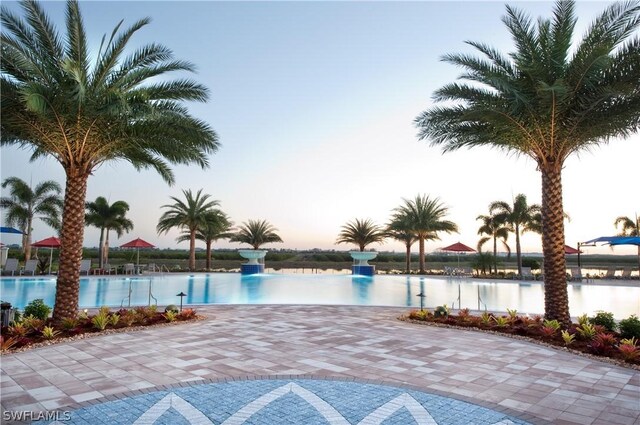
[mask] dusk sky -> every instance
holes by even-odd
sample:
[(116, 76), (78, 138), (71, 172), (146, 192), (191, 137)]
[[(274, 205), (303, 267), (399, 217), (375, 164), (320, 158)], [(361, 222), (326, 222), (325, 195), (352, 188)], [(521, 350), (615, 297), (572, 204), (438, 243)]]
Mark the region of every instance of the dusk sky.
[[(112, 234), (111, 247), (140, 237), (160, 247), (189, 247), (175, 242), (178, 231), (158, 236), (155, 227), (169, 196), (182, 197), (181, 189), (202, 190), (221, 202), (221, 208), (238, 224), (249, 219), (266, 219), (279, 229), (283, 242), (265, 248), (317, 248), (347, 250), (355, 247), (333, 244), (342, 225), (353, 218), (370, 218), (380, 224), (386, 223), (393, 208), (420, 193), (438, 197), (450, 208), (449, 219), (457, 223), (461, 234), (441, 235), (441, 241), (427, 242), (427, 252), (460, 241), (475, 248), (479, 214), (487, 214), (490, 201), (510, 201), (519, 193), (526, 194), (530, 203), (540, 203), (540, 176), (533, 161), (486, 148), (442, 154), (440, 149), (418, 140), (413, 118), (432, 105), (433, 91), (458, 77), (460, 70), (439, 60), (444, 53), (473, 51), (464, 40), (482, 41), (506, 52), (513, 49), (509, 34), (500, 20), (505, 11), (504, 2), (168, 2), (81, 2), (92, 51), (96, 52), (101, 38), (123, 18), (125, 27), (148, 15), (153, 21), (134, 36), (131, 47), (157, 42), (172, 48), (177, 58), (195, 62), (199, 72), (191, 77), (211, 89), (208, 104), (188, 104), (193, 114), (207, 121), (217, 131), (222, 145), (208, 170), (183, 166), (173, 167), (177, 183), (170, 188), (152, 169), (138, 172), (126, 162), (107, 163), (89, 179), (87, 201), (100, 196), (128, 202), (134, 230), (119, 240)], [(637, 184), (640, 134), (625, 140), (617, 140), (567, 160), (563, 176), (565, 209), (572, 218), (565, 226), (568, 245), (616, 232), (613, 223), (617, 216), (640, 213)], [(30, 151), (2, 148), (0, 178), (15, 176), (36, 183), (52, 178), (64, 186), (64, 172), (52, 158), (29, 163)], [(577, 6), (579, 36), (607, 3), (581, 1)], [(552, 2), (512, 2), (535, 17), (551, 14)], [(46, 2), (45, 7), (60, 31), (64, 30), (64, 2)], [(635, 253), (635, 247), (585, 248), (586, 253)], [(540, 236), (528, 234), (523, 240), (524, 251), (541, 252)], [(34, 223), (34, 242), (55, 233), (40, 221)], [(99, 230), (87, 227), (84, 246), (98, 246)], [(402, 244), (390, 241), (375, 249), (403, 251)], [(19, 243), (19, 237), (2, 235), (4, 243)], [(219, 242), (215, 247), (238, 247), (242, 245)], [(2, 2), (15, 11), (16, 3)]]

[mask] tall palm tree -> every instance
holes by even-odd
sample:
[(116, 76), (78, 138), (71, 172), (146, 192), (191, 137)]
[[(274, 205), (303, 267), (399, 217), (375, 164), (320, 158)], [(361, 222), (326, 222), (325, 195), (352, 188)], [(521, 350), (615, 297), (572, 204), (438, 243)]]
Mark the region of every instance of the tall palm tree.
[(133, 229), (133, 222), (125, 217), (129, 209), (129, 205), (124, 201), (115, 201), (111, 206), (105, 197), (98, 197), (95, 201), (86, 203), (85, 225), (100, 228), (99, 253), (99, 265), (102, 269), (108, 262), (109, 238), (109, 230), (115, 230), (118, 237), (121, 237), (125, 232), (127, 233)]
[[(206, 264), (205, 269), (210, 270), (211, 268), (211, 247), (214, 242), (220, 239), (229, 238), (232, 234), (230, 230), (233, 224), (225, 213), (218, 209), (210, 209), (204, 213), (204, 220), (196, 230), (195, 239), (205, 242), (206, 248)], [(185, 232), (176, 239), (179, 242), (190, 240), (190, 232)]]
[(436, 104), (416, 118), (420, 139), (429, 139), (433, 145), (442, 145), (444, 152), (479, 146), (492, 146), (508, 152), (528, 156), (534, 160), (542, 178), (542, 201), (543, 247), (545, 270), (545, 316), (549, 319), (557, 319), (566, 324), (570, 322), (566, 280), (562, 188), (562, 170), (565, 160), (571, 155), (619, 137), (627, 137), (640, 129), (640, 43), (634, 34), (640, 24), (640, 7), (638, 1), (614, 2), (595, 19), (580, 40), (573, 35), (576, 23), (574, 0), (556, 1), (552, 18), (539, 18), (535, 23), (524, 13), (508, 5), (503, 20), (515, 43), (515, 49), (506, 56), (486, 43), (466, 42), (479, 51), (483, 57), (466, 54), (447, 54), (443, 60), (465, 69), (460, 79), (470, 81), (448, 84), (436, 91), (434, 98)]
[(208, 211), (219, 205), (219, 201), (210, 199), (212, 195), (202, 194), (202, 188), (194, 195), (191, 190), (182, 190), (186, 200), (184, 201), (176, 197), (170, 197), (176, 203), (164, 205), (160, 208), (167, 208), (160, 218), (156, 229), (159, 234), (166, 233), (174, 227), (187, 232), (190, 244), (189, 249), (189, 271), (195, 271), (195, 248), (196, 234), (198, 229), (205, 225)]
[(18, 227), (23, 233), (22, 246), (27, 261), (31, 258), (31, 240), (33, 221), (38, 218), (54, 229), (59, 230), (62, 207), (62, 200), (60, 196), (62, 189), (56, 181), (48, 180), (37, 184), (34, 189), (22, 179), (15, 177), (8, 177), (2, 184), (2, 188), (9, 186), (9, 196), (0, 198), (0, 206), (5, 212), (6, 225)]
[(336, 241), (337, 244), (344, 243), (351, 243), (357, 245), (360, 252), (363, 252), (368, 245), (375, 243), (382, 244), (387, 235), (384, 229), (376, 224), (370, 219), (356, 219), (343, 225)]
[(405, 216), (400, 215), (393, 218), (387, 226), (386, 232), (388, 236), (400, 242), (404, 243), (406, 251), (405, 266), (405, 270), (407, 274), (411, 274), (411, 247), (417, 240), (416, 234), (412, 231), (410, 223)]
[(127, 45), (133, 36), (151, 21), (146, 17), (123, 29), (121, 21), (108, 36), (104, 37), (97, 52), (90, 52), (91, 41), (87, 39), (84, 23), (77, 0), (68, 0), (66, 4), (66, 34), (59, 33), (37, 1), (21, 1), (23, 19), (4, 7), (1, 11), (2, 35), (1, 90), (1, 145), (15, 145), (32, 150), (32, 160), (45, 156), (51, 156), (60, 163), (66, 173), (66, 187), (62, 223), (60, 259), (53, 316), (56, 320), (76, 315), (78, 306), (79, 272), (82, 255), (87, 181), (92, 172), (103, 163), (114, 160), (125, 160), (137, 169), (154, 168), (170, 185), (175, 181), (169, 164), (196, 164), (204, 168), (208, 166), (208, 155), (218, 150), (217, 136), (208, 124), (190, 115), (183, 101), (206, 101), (209, 93), (205, 87), (187, 79), (169, 79), (166, 74), (173, 71), (193, 71), (195, 66), (188, 62), (174, 59), (171, 50), (157, 43), (143, 45), (125, 57)]
[[(640, 237), (640, 218), (636, 213), (635, 220), (628, 217), (624, 216), (617, 217), (614, 223), (614, 226), (619, 229), (619, 236), (633, 236)], [(638, 258), (639, 272), (640, 270), (640, 244), (638, 247)]]
[(413, 231), (419, 243), (419, 273), (426, 274), (425, 263), (425, 240), (439, 240), (438, 232), (458, 232), (458, 228), (456, 224), (443, 218), (448, 214), (448, 208), (437, 197), (432, 199), (425, 195), (418, 195), (413, 199), (403, 199), (404, 204), (394, 209), (395, 212), (392, 217), (392, 221), (397, 219), (404, 220), (408, 223), (410, 231)]
[(229, 239), (230, 242), (235, 242), (250, 244), (254, 250), (258, 250), (263, 245), (268, 243), (283, 242), (280, 236), (276, 233), (278, 230), (266, 220), (248, 220), (247, 222), (243, 222), (241, 226), (233, 233)]
[(493, 241), (493, 261), (494, 273), (497, 274), (497, 243), (499, 238), (502, 245), (507, 251), (510, 257), (511, 250), (507, 242), (509, 232), (509, 228), (505, 226), (505, 223), (498, 219), (498, 217), (495, 213), (491, 213), (488, 215), (479, 215), (475, 220), (481, 220), (482, 224), (478, 231), (478, 235), (488, 235), (483, 237), (478, 241), (477, 248), (478, 252), (482, 252), (482, 246), (487, 242), (491, 240)]
[(537, 204), (528, 205), (525, 194), (518, 194), (515, 198), (512, 205), (503, 201), (496, 201), (491, 203), (489, 207), (490, 214), (494, 215), (496, 222), (505, 224), (510, 232), (514, 233), (516, 241), (516, 254), (518, 275), (522, 275), (522, 258), (520, 238), (522, 234), (528, 231), (538, 232), (541, 230), (540, 215), (541, 207)]

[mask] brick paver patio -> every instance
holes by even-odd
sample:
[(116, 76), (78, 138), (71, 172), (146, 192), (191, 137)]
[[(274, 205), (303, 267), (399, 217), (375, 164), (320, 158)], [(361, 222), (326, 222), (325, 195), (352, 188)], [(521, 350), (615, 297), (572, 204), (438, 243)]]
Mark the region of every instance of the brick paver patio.
[(640, 424), (640, 372), (538, 345), (495, 335), (402, 323), (395, 318), (406, 309), (375, 307), (326, 306), (253, 306), (207, 306), (198, 310), (209, 317), (202, 322), (97, 337), (35, 349), (27, 352), (2, 356), (1, 395), (2, 410), (21, 411), (64, 410), (107, 398), (112, 400), (149, 390), (194, 381), (202, 382), (263, 377), (293, 379), (304, 377), (331, 377), (417, 389), (505, 411), (541, 423), (548, 421), (559, 424)]

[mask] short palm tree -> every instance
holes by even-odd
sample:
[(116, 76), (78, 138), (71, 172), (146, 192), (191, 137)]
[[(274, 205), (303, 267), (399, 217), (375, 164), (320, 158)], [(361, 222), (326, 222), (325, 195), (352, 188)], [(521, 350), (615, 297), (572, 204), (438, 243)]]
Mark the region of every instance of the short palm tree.
[(405, 265), (405, 270), (407, 274), (411, 274), (411, 246), (418, 240), (415, 233), (414, 233), (408, 220), (403, 216), (395, 216), (387, 226), (386, 232), (389, 237), (401, 242), (405, 245), (406, 252)]
[(219, 201), (210, 199), (212, 195), (202, 194), (202, 188), (195, 195), (189, 190), (182, 190), (185, 198), (184, 201), (176, 197), (170, 197), (175, 203), (161, 206), (167, 209), (160, 218), (156, 229), (159, 234), (166, 233), (173, 228), (177, 228), (184, 231), (188, 234), (189, 245), (189, 271), (195, 271), (195, 244), (197, 231), (205, 225), (208, 211), (219, 205)]
[[(230, 231), (233, 224), (227, 215), (219, 209), (214, 208), (204, 212), (204, 220), (196, 230), (195, 238), (205, 243), (206, 249), (206, 270), (211, 270), (211, 246), (217, 240), (231, 237), (232, 233)], [(177, 238), (177, 242), (190, 241), (191, 236), (190, 232), (184, 232)]]
[(231, 242), (245, 243), (251, 245), (254, 250), (258, 250), (263, 245), (268, 243), (283, 242), (280, 236), (276, 233), (278, 230), (266, 220), (249, 220), (243, 223), (232, 235), (229, 240)]
[(562, 171), (565, 160), (572, 155), (619, 137), (627, 137), (640, 129), (640, 44), (636, 35), (640, 24), (640, 7), (638, 1), (614, 2), (595, 19), (581, 39), (575, 37), (575, 1), (559, 0), (555, 4), (552, 18), (540, 18), (534, 22), (524, 13), (511, 6), (506, 6), (507, 13), (503, 20), (515, 43), (515, 50), (505, 55), (489, 45), (477, 42), (466, 42), (481, 53), (482, 57), (466, 54), (448, 54), (443, 59), (464, 69), (461, 79), (469, 81), (445, 85), (434, 93), (436, 105), (419, 115), (415, 121), (420, 130), (419, 137), (442, 147), (445, 152), (480, 146), (490, 146), (532, 158), (542, 176), (542, 203), (543, 247), (545, 271), (545, 315), (547, 319), (556, 319), (567, 325), (570, 321), (566, 280), (562, 188)]
[(514, 233), (515, 237), (518, 276), (522, 274), (522, 256), (520, 239), (522, 234), (529, 231), (538, 232), (541, 230), (540, 215), (541, 207), (537, 204), (528, 205), (525, 194), (518, 194), (515, 198), (512, 204), (502, 201), (496, 201), (491, 203), (489, 207), (490, 213), (498, 223), (501, 223), (507, 226), (508, 231)]
[(357, 218), (342, 226), (342, 230), (340, 232), (336, 241), (337, 244), (346, 243), (358, 245), (359, 251), (363, 252), (368, 245), (375, 243), (383, 244), (387, 235), (384, 229), (376, 224), (370, 219), (357, 219)]
[(449, 233), (458, 232), (457, 225), (451, 221), (443, 219), (448, 213), (448, 208), (437, 197), (433, 199), (426, 195), (418, 195), (413, 199), (403, 199), (404, 204), (394, 209), (394, 213), (392, 216), (392, 222), (398, 219), (408, 223), (409, 228), (415, 235), (419, 243), (419, 274), (426, 274), (425, 263), (425, 240), (439, 240), (438, 232), (444, 232)]
[[(621, 216), (616, 218), (614, 225), (619, 231), (619, 236), (633, 236), (640, 237), (640, 219), (636, 213), (635, 220), (625, 216)], [(640, 270), (640, 244), (638, 247), (638, 258), (639, 272)]]
[[(497, 274), (497, 249), (498, 241), (499, 239), (502, 245), (506, 250), (510, 257), (511, 250), (507, 242), (509, 232), (509, 228), (505, 226), (505, 223), (498, 219), (497, 214), (490, 214), (488, 215), (479, 215), (475, 220), (481, 220), (482, 224), (478, 231), (478, 235), (488, 235), (483, 237), (478, 241), (477, 248), (478, 252), (482, 252), (482, 248), (485, 243), (491, 240), (493, 241), (493, 263), (494, 273)], [(489, 268), (491, 272), (491, 267), (489, 267)]]
[(53, 316), (55, 320), (77, 315), (80, 265), (82, 255), (87, 181), (92, 172), (103, 163), (115, 160), (127, 161), (137, 169), (153, 168), (171, 185), (175, 179), (168, 164), (196, 164), (204, 168), (208, 166), (208, 155), (218, 150), (217, 136), (208, 124), (190, 115), (183, 101), (206, 101), (208, 94), (205, 87), (188, 79), (171, 79), (166, 74), (173, 71), (194, 71), (192, 63), (174, 59), (171, 50), (157, 43), (140, 46), (126, 57), (124, 52), (133, 35), (150, 22), (147, 18), (135, 22), (131, 27), (123, 29), (120, 22), (109, 36), (104, 37), (98, 52), (90, 52), (89, 47), (95, 43), (87, 39), (84, 23), (77, 0), (68, 0), (66, 4), (66, 35), (61, 35), (51, 23), (38, 1), (21, 1), (23, 19), (3, 6), (1, 13), (2, 32), (1, 93), (1, 144), (18, 146), (33, 150), (32, 160), (49, 155), (60, 163), (66, 174), (65, 196), (62, 222), (60, 262)]
[(39, 183), (32, 189), (30, 185), (18, 177), (11, 177), (4, 180), (2, 188), (9, 186), (9, 196), (0, 198), (0, 206), (5, 212), (6, 225), (18, 227), (23, 233), (22, 246), (26, 260), (31, 259), (31, 239), (33, 222), (35, 218), (39, 218), (55, 230), (59, 230), (62, 207), (61, 188), (57, 182), (50, 180)]
[(108, 262), (109, 238), (110, 229), (116, 231), (117, 236), (120, 237), (126, 232), (127, 233), (133, 229), (133, 222), (126, 217), (126, 214), (129, 210), (129, 205), (124, 201), (116, 201), (110, 205), (106, 198), (102, 197), (98, 197), (95, 201), (86, 203), (86, 207), (85, 222), (86, 226), (93, 226), (100, 229), (99, 252), (99, 265), (102, 269)]

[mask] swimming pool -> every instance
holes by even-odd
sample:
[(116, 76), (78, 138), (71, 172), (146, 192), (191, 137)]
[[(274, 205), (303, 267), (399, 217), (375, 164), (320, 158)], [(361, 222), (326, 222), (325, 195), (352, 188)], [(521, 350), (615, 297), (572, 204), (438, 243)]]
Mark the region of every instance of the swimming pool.
[[(525, 282), (430, 276), (426, 277), (377, 275), (373, 277), (337, 275), (266, 274), (242, 276), (238, 273), (197, 273), (126, 277), (125, 276), (81, 278), (79, 304), (82, 309), (106, 305), (111, 307), (145, 305), (149, 303), (149, 287), (153, 297), (150, 302), (161, 305), (180, 304), (178, 293), (185, 292), (184, 305), (217, 304), (316, 304), (339, 305), (420, 306), (419, 292), (426, 294), (424, 301), (426, 307), (455, 304), (455, 308), (485, 309), (503, 311), (509, 308), (525, 313), (539, 314), (544, 312), (543, 285), (539, 282)], [(575, 316), (585, 313), (590, 315), (599, 310), (610, 311), (619, 319), (634, 314), (640, 315), (640, 287), (610, 286), (600, 283), (589, 285), (569, 284), (570, 313)], [(42, 298), (48, 305), (53, 305), (55, 294), (55, 278), (1, 278), (0, 283), (0, 298), (21, 309), (33, 299)]]

